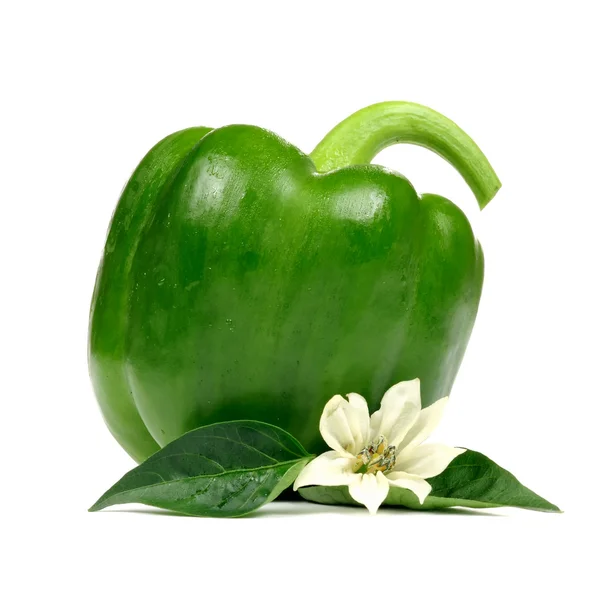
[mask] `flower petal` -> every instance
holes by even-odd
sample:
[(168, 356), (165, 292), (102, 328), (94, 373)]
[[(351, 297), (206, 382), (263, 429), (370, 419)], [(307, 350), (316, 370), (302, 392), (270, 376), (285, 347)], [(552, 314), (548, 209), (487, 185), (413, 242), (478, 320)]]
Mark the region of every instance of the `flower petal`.
[(355, 448), (357, 452), (369, 443), (369, 434), (370, 420), (368, 404), (364, 397), (355, 393), (349, 393), (347, 396), (349, 404), (352, 410), (349, 413), (348, 419), (351, 420), (351, 425), (356, 443)]
[(320, 421), (319, 429), (324, 440), (329, 447), (343, 455), (350, 457), (357, 453), (353, 452), (355, 444), (351, 429), (348, 423), (344, 409), (344, 405), (348, 406), (348, 402), (340, 395), (336, 395), (328, 401), (324, 408)]
[(368, 406), (365, 399), (357, 394), (349, 394), (349, 401), (338, 395), (334, 396), (326, 405), (322, 414), (320, 422), (320, 428), (321, 434), (326, 443), (334, 450), (349, 457), (354, 456), (366, 445), (369, 422)]
[(448, 396), (440, 399), (428, 407), (421, 410), (417, 419), (402, 441), (397, 447), (397, 453), (405, 449), (415, 447), (424, 442), (438, 425), (442, 417), (446, 405), (448, 401)]
[(293, 486), (294, 491), (301, 487), (311, 485), (328, 485), (332, 486), (343, 485), (349, 485), (355, 482), (360, 476), (352, 471), (355, 458), (347, 458), (334, 451), (329, 451), (312, 460), (300, 473), (296, 479)]
[(371, 514), (375, 514), (387, 496), (389, 489), (389, 482), (380, 471), (376, 475), (370, 474), (365, 474), (359, 479), (349, 485), (349, 492), (354, 500), (365, 505)]
[(380, 435), (384, 435), (390, 445), (398, 446), (417, 419), (421, 408), (420, 391), (420, 379), (399, 383), (390, 388), (385, 394), (381, 402), (381, 408), (371, 416), (371, 440)]
[(394, 471), (386, 475), (390, 485), (410, 490), (416, 495), (420, 503), (422, 504), (431, 491), (431, 485), (424, 479), (415, 475), (399, 471)]
[(436, 476), (444, 471), (453, 459), (466, 451), (465, 449), (452, 447), (441, 444), (427, 444), (412, 448), (406, 449), (397, 455), (396, 464), (393, 470), (410, 473), (425, 479)]

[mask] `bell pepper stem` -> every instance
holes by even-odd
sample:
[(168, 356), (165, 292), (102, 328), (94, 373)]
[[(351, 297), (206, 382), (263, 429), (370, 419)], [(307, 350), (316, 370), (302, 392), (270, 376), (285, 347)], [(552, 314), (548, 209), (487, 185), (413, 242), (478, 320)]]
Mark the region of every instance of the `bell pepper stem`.
[(450, 119), (425, 106), (409, 102), (394, 101), (374, 104), (356, 112), (333, 128), (310, 155), (320, 173), (352, 165), (369, 163), (384, 148), (397, 143), (409, 143), (425, 147), (441, 156), (456, 168), (473, 192), (481, 209), (489, 203), (501, 187), (501, 182), (484, 154), (472, 139)]

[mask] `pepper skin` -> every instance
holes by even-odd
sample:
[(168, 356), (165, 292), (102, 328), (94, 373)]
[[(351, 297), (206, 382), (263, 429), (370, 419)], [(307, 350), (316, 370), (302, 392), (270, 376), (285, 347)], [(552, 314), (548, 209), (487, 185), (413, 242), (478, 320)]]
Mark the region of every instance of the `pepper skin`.
[(277, 425), (295, 435), (311, 453), (324, 450), (318, 426), (324, 403), (335, 393), (361, 392), (375, 411), (384, 391), (398, 381), (420, 377), (424, 406), (450, 393), (475, 320), (483, 281), (483, 255), (466, 217), (456, 205), (441, 196), (417, 193), (404, 176), (368, 162), (385, 146), (400, 141), (425, 145), (456, 165), (484, 207), (501, 185), (476, 144), (452, 122), (428, 108), (410, 103), (389, 102), (362, 109), (335, 128), (309, 157), (272, 133), (257, 127), (236, 124), (213, 130), (198, 127), (171, 134), (150, 151), (129, 180), (113, 216), (94, 292), (90, 317), (89, 362), (93, 387), (110, 431), (137, 462), (192, 428), (225, 420), (256, 419)]

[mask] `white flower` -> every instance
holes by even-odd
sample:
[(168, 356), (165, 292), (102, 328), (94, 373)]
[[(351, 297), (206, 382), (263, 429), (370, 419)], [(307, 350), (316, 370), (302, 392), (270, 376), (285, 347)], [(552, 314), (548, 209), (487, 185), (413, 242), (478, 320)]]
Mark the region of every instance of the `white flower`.
[(341, 395), (334, 396), (325, 406), (320, 422), (320, 433), (331, 450), (314, 459), (301, 471), (294, 484), (294, 490), (307, 485), (339, 486), (347, 485), (354, 500), (365, 505), (370, 513), (374, 514), (387, 496), (391, 485), (411, 490), (422, 504), (432, 488), (426, 479), (442, 473), (455, 457), (463, 453), (466, 449), (450, 447), (442, 444), (422, 444), (439, 423), (448, 398), (443, 398), (421, 411), (420, 379), (395, 384), (385, 394), (381, 402), (381, 408), (370, 417), (366, 400), (358, 394), (350, 393), (345, 400)]

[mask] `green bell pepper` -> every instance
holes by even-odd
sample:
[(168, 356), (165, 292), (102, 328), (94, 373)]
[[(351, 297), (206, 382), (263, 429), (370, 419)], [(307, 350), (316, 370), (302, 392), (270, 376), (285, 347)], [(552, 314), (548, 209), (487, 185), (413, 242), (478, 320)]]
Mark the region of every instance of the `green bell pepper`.
[(406, 177), (370, 162), (381, 149), (398, 141), (422, 145), (444, 157), (462, 174), (483, 209), (501, 185), (481, 150), (457, 125), (433, 110), (408, 102), (387, 102), (364, 108), (335, 127), (309, 156), (272, 133), (254, 126), (232, 125), (213, 130), (199, 126), (172, 134), (149, 151), (129, 180), (113, 216), (95, 286), (90, 315), (89, 363), (92, 382), (106, 423), (118, 442), (138, 462), (192, 428), (230, 419), (255, 419), (278, 425), (296, 436), (311, 453), (324, 449), (318, 426), (323, 404), (335, 393), (359, 392), (375, 410), (384, 391), (398, 381), (420, 377), (424, 407), (450, 392), (476, 317), (483, 279), (483, 254), (466, 217), (456, 205), (439, 195), (418, 195)]

